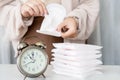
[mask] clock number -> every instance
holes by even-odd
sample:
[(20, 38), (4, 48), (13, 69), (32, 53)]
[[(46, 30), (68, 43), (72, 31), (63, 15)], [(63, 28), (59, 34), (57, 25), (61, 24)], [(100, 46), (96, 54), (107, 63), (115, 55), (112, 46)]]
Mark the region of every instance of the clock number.
[(28, 57), (24, 57), (25, 60), (29, 58)]
[(30, 67), (28, 69), (30, 72)]
[(27, 68), (27, 65), (23, 66), (26, 68)]
[(35, 68), (32, 68), (32, 71), (35, 71)]
[(27, 61), (23, 61), (24, 65), (26, 62)]
[(34, 52), (30, 53), (32, 54), (32, 57), (34, 57)]
[(41, 63), (40, 66), (42, 66)]
[(41, 59), (41, 62), (43, 62), (43, 59)]

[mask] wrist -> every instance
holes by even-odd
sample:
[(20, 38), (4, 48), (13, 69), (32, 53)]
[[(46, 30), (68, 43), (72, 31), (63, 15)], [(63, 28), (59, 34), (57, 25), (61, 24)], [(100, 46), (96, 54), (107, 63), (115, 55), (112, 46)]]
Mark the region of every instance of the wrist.
[(75, 19), (74, 20), (78, 28), (79, 24), (79, 18), (75, 16), (69, 16), (64, 19), (69, 18)]

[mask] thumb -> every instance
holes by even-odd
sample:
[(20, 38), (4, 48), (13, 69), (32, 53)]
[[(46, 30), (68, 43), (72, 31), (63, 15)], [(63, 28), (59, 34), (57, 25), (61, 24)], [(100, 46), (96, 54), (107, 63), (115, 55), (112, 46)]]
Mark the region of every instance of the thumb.
[(62, 23), (58, 25), (57, 30), (59, 32), (61, 32), (62, 28), (66, 25), (65, 24), (63, 21)]

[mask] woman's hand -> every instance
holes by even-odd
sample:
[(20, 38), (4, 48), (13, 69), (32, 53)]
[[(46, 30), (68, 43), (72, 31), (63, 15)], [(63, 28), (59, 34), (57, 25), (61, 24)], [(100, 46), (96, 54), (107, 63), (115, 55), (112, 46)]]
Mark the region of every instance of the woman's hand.
[(73, 38), (77, 36), (77, 29), (78, 25), (77, 21), (73, 18), (71, 17), (67, 17), (69, 18), (65, 18), (65, 20), (58, 26), (57, 31), (61, 32), (61, 36), (64, 38)]
[(21, 13), (23, 18), (28, 18), (34, 16), (45, 16), (43, 15), (48, 14), (45, 4), (40, 0), (29, 0), (21, 6)]

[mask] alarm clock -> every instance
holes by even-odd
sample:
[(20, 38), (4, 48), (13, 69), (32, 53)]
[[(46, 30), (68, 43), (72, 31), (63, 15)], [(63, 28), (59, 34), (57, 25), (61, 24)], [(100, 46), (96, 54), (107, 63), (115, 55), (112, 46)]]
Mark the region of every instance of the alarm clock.
[(47, 68), (47, 67), (49, 63), (48, 56), (46, 52), (45, 51), (45, 45), (43, 43), (39, 42), (38, 42), (34, 44), (30, 44), (30, 45), (25, 42), (20, 42), (18, 46), (18, 53), (19, 55), (17, 59), (17, 66), (20, 72), (26, 77), (35, 78), (35, 77), (39, 77), (41, 74), (45, 79), (44, 73)]

